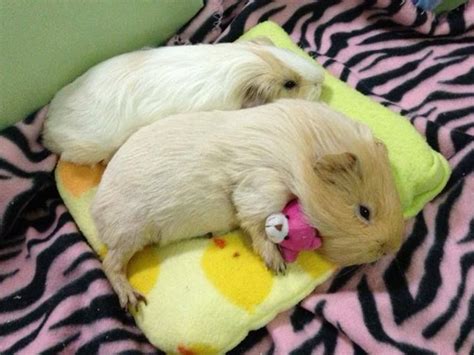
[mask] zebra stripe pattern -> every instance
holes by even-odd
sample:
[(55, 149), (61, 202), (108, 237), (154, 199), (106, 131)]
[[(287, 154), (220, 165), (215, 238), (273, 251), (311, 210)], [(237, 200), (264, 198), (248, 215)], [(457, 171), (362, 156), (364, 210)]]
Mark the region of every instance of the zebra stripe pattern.
[(327, 0), (290, 2), (286, 1), (209, 1), (197, 17), (170, 40), (169, 44), (234, 41), (245, 31), (260, 22), (270, 20), (280, 24), (302, 48), (333, 74), (378, 102), (407, 117), (433, 148), (448, 158), (453, 170), (452, 177), (441, 195), (425, 207), (422, 213), (408, 223), (404, 245), (396, 257), (383, 260), (374, 265), (344, 269), (294, 309), (282, 314), (264, 329), (251, 333), (235, 352), (263, 352), (280, 354), (339, 353), (370, 353), (463, 354), (474, 353), (474, 183), (474, 0), (447, 15), (437, 16), (417, 9), (411, 2), (380, 0), (331, 1)]
[(22, 122), (0, 133), (0, 209), (2, 216), (0, 227), (0, 354), (43, 354), (72, 353), (83, 354), (132, 352), (147, 353), (157, 353), (135, 325), (133, 319), (122, 311), (101, 269), (100, 263), (75, 226), (56, 189), (52, 172), (57, 158), (44, 149), (38, 141), (46, 110), (42, 109), (37, 115), (33, 114)]

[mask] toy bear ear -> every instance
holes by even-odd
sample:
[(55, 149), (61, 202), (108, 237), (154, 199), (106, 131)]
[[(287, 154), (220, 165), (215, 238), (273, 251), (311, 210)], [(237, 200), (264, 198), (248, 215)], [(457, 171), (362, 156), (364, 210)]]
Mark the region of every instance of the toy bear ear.
[(268, 238), (273, 242), (278, 244), (282, 242), (288, 234), (289, 230), (288, 222), (284, 215), (280, 213), (274, 214), (269, 216), (266, 221), (265, 226), (265, 230)]
[(377, 148), (382, 150), (383, 151), (387, 154), (388, 154), (388, 150), (384, 142), (379, 139), (376, 138), (375, 140), (375, 144)]

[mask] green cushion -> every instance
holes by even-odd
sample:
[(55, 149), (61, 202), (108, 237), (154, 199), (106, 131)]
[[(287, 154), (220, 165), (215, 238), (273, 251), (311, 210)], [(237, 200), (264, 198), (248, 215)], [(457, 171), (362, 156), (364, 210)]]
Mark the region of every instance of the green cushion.
[[(430, 148), (424, 139), (406, 119), (360, 93), (326, 71), (321, 99), (335, 109), (345, 114), (352, 119), (365, 123), (373, 130), (375, 136), (379, 138), (386, 144), (400, 197), (405, 217), (413, 217), (444, 188), (449, 178), (451, 171), (446, 159), (439, 153)], [(291, 50), (311, 60), (305, 52), (292, 42), (288, 35), (275, 23), (267, 21), (251, 29), (243, 35), (242, 39), (254, 38), (260, 36), (267, 36), (278, 46)]]
[(24, 116), (46, 104), (61, 87), (70, 82), (92, 66), (110, 57), (146, 46), (157, 45), (168, 39), (202, 7), (202, 0), (189, 0), (183, 1), (165, 0), (143, 1), (113, 0), (99, 0), (93, 1), (1, 0), (0, 8), (0, 129), (21, 120)]

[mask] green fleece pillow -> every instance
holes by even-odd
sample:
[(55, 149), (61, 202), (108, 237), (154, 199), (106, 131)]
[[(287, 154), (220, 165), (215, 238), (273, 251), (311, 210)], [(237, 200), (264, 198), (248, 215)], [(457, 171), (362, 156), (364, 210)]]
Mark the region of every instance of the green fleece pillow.
[[(405, 217), (411, 217), (417, 214), (427, 202), (434, 198), (445, 186), (450, 176), (450, 168), (445, 158), (430, 147), (409, 121), (398, 114), (393, 112), (360, 93), (325, 70), (325, 79), (321, 99), (335, 109), (345, 114), (351, 118), (366, 124), (373, 130), (374, 134), (386, 144), (401, 200)], [(289, 49), (314, 62), (307, 54), (294, 43), (281, 27), (271, 22), (264, 22), (249, 30), (241, 39), (249, 39), (261, 36), (269, 37), (277, 46)]]

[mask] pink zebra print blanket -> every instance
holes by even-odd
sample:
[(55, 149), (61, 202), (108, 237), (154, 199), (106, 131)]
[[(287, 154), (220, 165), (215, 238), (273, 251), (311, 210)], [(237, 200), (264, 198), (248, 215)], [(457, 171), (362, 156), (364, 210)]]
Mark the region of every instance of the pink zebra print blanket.
[[(403, 113), (426, 138), (430, 145), (448, 158), (454, 173), (444, 192), (410, 223), (404, 245), (397, 256), (367, 267), (345, 269), (295, 308), (281, 315), (266, 327), (253, 332), (231, 353), (308, 354), (312, 353), (455, 354), (474, 353), (474, 27), (474, 0), (443, 18), (416, 9), (410, 1), (380, 0), (328, 1), (208, 0), (202, 11), (171, 40), (168, 44), (232, 41), (257, 23), (267, 20), (277, 22), (308, 52), (330, 71), (356, 88), (394, 110)], [(156, 353), (133, 323), (120, 309), (93, 253), (77, 230), (55, 189), (51, 172), (57, 160), (39, 144), (39, 134), (44, 115), (43, 111), (0, 133), (0, 354), (112, 353), (131, 354)]]

